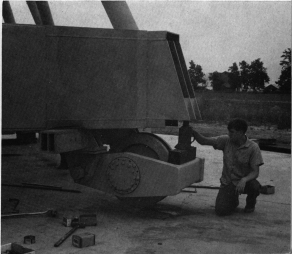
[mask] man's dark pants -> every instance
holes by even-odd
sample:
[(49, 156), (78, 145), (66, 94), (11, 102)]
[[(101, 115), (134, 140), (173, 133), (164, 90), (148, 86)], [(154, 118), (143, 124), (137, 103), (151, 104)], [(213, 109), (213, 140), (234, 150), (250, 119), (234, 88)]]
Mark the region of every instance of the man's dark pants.
[[(238, 196), (239, 196), (236, 192), (236, 186), (232, 183), (228, 185), (221, 185), (216, 199), (215, 210), (216, 214), (220, 216), (229, 215), (233, 212), (238, 205), (239, 203)], [(244, 194), (247, 194), (246, 203), (246, 208), (250, 208), (255, 206), (257, 196), (260, 194), (260, 190), (261, 184), (255, 179), (248, 182), (247, 182), (244, 190)]]

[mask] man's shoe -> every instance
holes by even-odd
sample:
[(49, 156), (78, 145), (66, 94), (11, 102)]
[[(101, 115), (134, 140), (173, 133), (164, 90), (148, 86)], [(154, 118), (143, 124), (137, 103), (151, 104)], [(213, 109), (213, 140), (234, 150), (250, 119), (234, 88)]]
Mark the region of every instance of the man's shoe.
[(255, 205), (254, 207), (250, 207), (246, 206), (244, 210), (244, 213), (251, 213), (255, 211)]
[(250, 213), (254, 212), (255, 208), (256, 200), (252, 201), (254, 202), (250, 202), (246, 204), (244, 211), (246, 213)]
[(246, 199), (246, 205), (244, 211), (246, 213), (250, 213), (254, 212), (256, 203), (257, 203), (257, 199), (256, 201), (257, 196), (250, 196), (248, 195)]

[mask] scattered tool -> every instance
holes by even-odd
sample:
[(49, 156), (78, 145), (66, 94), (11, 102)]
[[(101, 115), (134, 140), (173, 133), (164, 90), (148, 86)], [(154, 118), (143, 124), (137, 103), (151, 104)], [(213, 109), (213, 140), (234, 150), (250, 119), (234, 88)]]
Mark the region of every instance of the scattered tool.
[(96, 226), (97, 224), (97, 215), (95, 214), (83, 214), (79, 216), (79, 222), (82, 223), (83, 223), (87, 226)]
[(196, 188), (195, 190), (183, 190), (180, 192), (193, 193), (197, 193), (197, 192)]
[(35, 236), (31, 235), (28, 235), (24, 237), (24, 244), (34, 244), (35, 242)]
[(263, 194), (274, 194), (275, 192), (275, 186), (267, 185), (263, 185), (265, 186), (261, 186), (260, 193)]
[[(197, 188), (208, 189), (220, 189), (220, 187), (212, 186), (199, 186), (191, 185), (187, 187), (180, 192), (193, 193), (197, 193)], [(187, 190), (187, 188), (192, 188), (196, 189), (194, 191), (192, 190)]]
[(197, 188), (212, 189), (220, 189), (220, 187), (214, 186), (199, 186), (191, 185), (185, 188), (196, 188), (197, 190)]
[(58, 191), (67, 192), (77, 193), (81, 193), (81, 191), (69, 189), (64, 189), (61, 187), (54, 186), (42, 185), (34, 184), (22, 183), (21, 185), (15, 184), (8, 184), (2, 183), (2, 186), (14, 187), (27, 188), (39, 189), (48, 190)]
[(49, 210), (42, 212), (26, 213), (9, 214), (1, 215), (2, 220), (3, 219), (8, 218), (19, 218), (29, 216), (34, 216), (45, 215), (49, 217), (55, 217), (57, 215), (57, 211), (52, 209), (49, 209)]
[(78, 224), (79, 220), (79, 213), (75, 211), (76, 212), (72, 211), (67, 211), (63, 216), (63, 225), (67, 227), (74, 226), (73, 224), (77, 222)]
[(85, 232), (85, 233), (74, 235), (72, 237), (72, 245), (75, 247), (82, 248), (95, 245), (95, 235), (91, 233)]
[(85, 228), (85, 224), (83, 223), (78, 223), (80, 224), (76, 225), (68, 232), (54, 244), (54, 247), (58, 247), (71, 235), (79, 228)]

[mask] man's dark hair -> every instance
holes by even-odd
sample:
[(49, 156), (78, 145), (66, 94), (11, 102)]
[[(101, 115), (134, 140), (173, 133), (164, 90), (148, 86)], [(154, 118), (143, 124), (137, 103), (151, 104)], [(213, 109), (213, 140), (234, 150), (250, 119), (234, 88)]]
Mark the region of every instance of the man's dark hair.
[(236, 118), (237, 119), (233, 119), (228, 123), (228, 127), (227, 127), (229, 131), (232, 129), (236, 130), (237, 131), (243, 131), (243, 133), (246, 133), (248, 126), (247, 122), (246, 121), (242, 119)]

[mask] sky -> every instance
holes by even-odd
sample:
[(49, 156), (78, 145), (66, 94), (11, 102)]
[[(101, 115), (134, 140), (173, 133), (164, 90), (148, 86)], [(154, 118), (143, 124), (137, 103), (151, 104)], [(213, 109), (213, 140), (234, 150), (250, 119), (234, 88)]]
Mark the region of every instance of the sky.
[[(267, 70), (270, 80), (270, 84), (275, 84), (281, 73), (281, 66), (279, 65), (283, 51), (291, 46), (291, 1), (153, 1), (126, 1), (140, 30), (157, 31), (169, 31), (180, 35), (180, 41), (188, 68), (191, 60), (196, 64), (201, 65), (205, 74), (216, 71), (221, 72), (226, 71), (235, 61), (238, 65), (243, 60), (250, 64), (254, 60), (260, 58)], [(100, 1), (49, 1), (50, 6), (55, 25), (106, 28), (113, 28)], [(17, 23), (28, 24), (34, 23), (25, 1), (10, 1), (12, 9)]]

